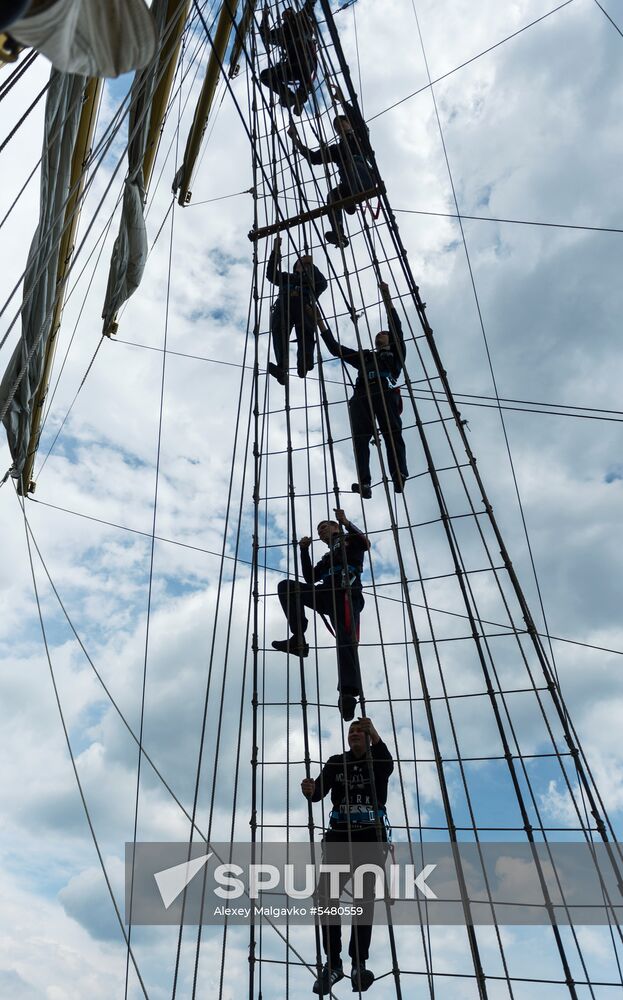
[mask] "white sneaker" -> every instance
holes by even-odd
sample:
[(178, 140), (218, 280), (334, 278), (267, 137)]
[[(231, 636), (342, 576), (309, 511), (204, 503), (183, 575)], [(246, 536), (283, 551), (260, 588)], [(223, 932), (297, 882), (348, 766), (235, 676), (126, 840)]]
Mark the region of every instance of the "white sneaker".
[(12, 23), (10, 34), (21, 45), (33, 48), (45, 55), (56, 69), (62, 72), (95, 77), (114, 77), (144, 67), (153, 56), (156, 42), (156, 28), (152, 14), (144, 0), (58, 0), (52, 6)]

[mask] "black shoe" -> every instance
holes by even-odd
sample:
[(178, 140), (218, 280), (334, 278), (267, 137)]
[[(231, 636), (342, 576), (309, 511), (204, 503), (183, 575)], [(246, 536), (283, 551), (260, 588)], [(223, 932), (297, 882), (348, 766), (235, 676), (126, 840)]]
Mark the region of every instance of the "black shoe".
[(273, 363), (269, 361), (268, 367), (268, 371), (272, 376), (276, 378), (280, 385), (285, 386), (286, 374), (284, 369)]
[(363, 499), (370, 499), (372, 495), (371, 487), (369, 483), (361, 484), (357, 483), (353, 483), (351, 487), (351, 491), (355, 493), (359, 493)]
[(299, 378), (305, 378), (308, 373), (313, 370), (314, 366), (314, 360), (303, 359), (303, 360), (297, 362), (297, 373)]
[(340, 694), (338, 701), (338, 708), (342, 716), (343, 721), (350, 722), (354, 718), (357, 702), (357, 698), (351, 694)]
[(345, 977), (341, 961), (339, 965), (332, 965), (330, 971), (328, 962), (324, 965), (321, 976), (315, 982), (313, 988), (313, 993), (323, 997), (328, 997), (333, 986)]
[(351, 972), (351, 980), (353, 992), (364, 992), (368, 990), (373, 983), (375, 979), (374, 973), (370, 970), (366, 969), (365, 962), (361, 962), (357, 965), (353, 965)]
[(349, 241), (345, 234), (330, 230), (324, 233), (327, 242), (338, 248), (344, 248), (349, 245)]
[(309, 651), (309, 645), (301, 638), (299, 639), (295, 636), (291, 636), (287, 639), (283, 640), (274, 640), (271, 645), (275, 650), (304, 658), (308, 657)]
[(394, 493), (403, 493), (404, 485), (408, 477), (400, 473), (399, 473), (393, 478), (394, 486)]

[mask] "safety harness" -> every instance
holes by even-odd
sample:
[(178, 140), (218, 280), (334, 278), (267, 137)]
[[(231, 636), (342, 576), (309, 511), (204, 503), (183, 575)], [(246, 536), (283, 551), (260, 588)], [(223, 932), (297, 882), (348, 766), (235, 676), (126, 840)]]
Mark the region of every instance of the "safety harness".
[(380, 807), (376, 810), (367, 806), (356, 804), (347, 805), (343, 804), (332, 810), (329, 817), (331, 826), (337, 823), (346, 824), (354, 828), (366, 828), (375, 823), (378, 817), (386, 828), (387, 837), (387, 843), (391, 843), (391, 837), (392, 833), (385, 807)]
[[(341, 574), (340, 587), (344, 592), (344, 622), (346, 630), (349, 631), (351, 627), (351, 609), (349, 597), (349, 589), (360, 575), (363, 569), (347, 563), (346, 571), (342, 566), (332, 566), (322, 575), (321, 579), (323, 584), (338, 574)], [(334, 638), (336, 634), (328, 618), (323, 614), (320, 615), (327, 629)], [(359, 642), (359, 622), (356, 631), (356, 641)], [(332, 547), (332, 551), (339, 546), (339, 542)]]

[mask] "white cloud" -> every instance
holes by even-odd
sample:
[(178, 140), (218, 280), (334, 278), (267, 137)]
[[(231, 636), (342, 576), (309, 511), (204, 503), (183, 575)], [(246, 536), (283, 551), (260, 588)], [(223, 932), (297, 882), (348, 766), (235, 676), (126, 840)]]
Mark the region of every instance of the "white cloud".
[[(231, 587), (233, 564), (226, 560), (219, 618), (215, 621), (219, 559), (197, 549), (222, 550), (241, 370), (216, 362), (242, 363), (251, 273), (252, 199), (247, 195), (203, 205), (201, 201), (250, 188), (252, 166), (243, 130), (226, 97), (195, 181), (191, 207), (175, 211), (167, 344), (163, 415), (156, 533), (191, 548), (156, 542), (146, 690), (145, 747), (188, 810), (192, 807), (204, 694), (211, 688), (197, 820), (207, 829), (214, 791), (213, 829), (230, 831), (240, 700), (244, 707), (237, 795), (236, 832), (247, 837), (250, 805), (250, 663), (247, 639), (248, 566), (239, 566), (236, 590)], [(140, 289), (122, 313), (117, 344), (105, 341), (38, 482), (36, 499), (145, 533), (140, 536), (29, 502), (26, 509), (50, 572), (81, 637), (134, 732), (138, 733), (168, 271), (169, 228), (165, 225)], [(616, 34), (596, 5), (573, 4), (444, 80), (435, 90), (460, 209), (469, 215), (619, 226), (620, 99), (623, 88)], [(2, 986), (15, 997), (108, 997), (123, 990), (124, 954), (114, 932), (64, 744), (38, 629), (19, 509), (8, 485), (0, 491), (2, 619), (2, 753), (10, 765), (3, 779), (2, 847), (29, 863), (35, 844), (54, 874), (52, 891), (41, 872), (13, 873), (7, 889)], [(617, 235), (465, 221), (465, 234), (501, 396), (618, 408), (621, 367), (617, 320), (621, 310)], [(621, 649), (618, 552), (620, 440), (616, 423), (507, 412), (508, 431), (550, 628), (554, 634)], [(370, 713), (393, 748), (395, 726), (400, 756), (419, 760), (403, 765), (408, 823), (445, 826), (417, 659), (398, 644), (410, 640), (390, 535), (374, 535), (373, 561), (381, 599), (366, 592), (361, 657)], [(37, 566), (52, 656), (82, 780), (105, 855), (117, 875), (134, 816), (137, 749), (81, 654)], [(440, 696), (448, 692), (463, 755), (501, 753), (479, 660), (468, 641), (470, 622), (443, 613), (465, 611), (453, 576), (412, 587), (412, 600), (440, 610), (414, 609), (425, 678), (431, 694), (455, 816), (467, 817), (463, 777), (453, 763), (455, 734)], [(491, 393), (491, 381), (457, 222), (401, 213), (399, 224), (451, 382), (458, 392)], [(431, 96), (426, 91), (372, 122), (372, 138), (394, 207), (454, 212)], [(563, 692), (608, 808), (619, 818), (622, 759), (617, 739), (621, 688), (617, 657), (559, 643), (554, 646)], [(411, 6), (387, 0), (379, 31), (379, 6), (363, 0), (338, 20), (356, 82), (355, 11), (365, 110), (371, 115), (427, 82)], [(304, 771), (298, 666), (269, 651), (260, 660), (260, 697), (268, 702), (260, 735), (265, 823), (307, 819), (298, 784)], [(431, 75), (437, 77), (549, 9), (545, 2), (481, 3), (477, 19), (469, 0), (417, 3)], [(537, 618), (538, 606), (497, 414), (461, 404), (474, 450), (508, 548)], [(52, 442), (97, 346), (113, 226), (80, 319), (90, 268), (67, 303), (57, 359), (62, 360), (76, 321), (78, 329), (44, 434), (41, 457)], [(320, 652), (305, 663), (313, 759), (340, 748), (334, 651), (318, 622)], [(138, 835), (166, 839), (186, 836), (188, 823), (144, 762)], [(321, 447), (294, 457), (299, 535), (325, 513), (333, 498), (302, 496), (311, 487), (324, 493), (326, 471)], [(0, 250), (6, 290), (18, 280), (37, 213), (34, 181), (4, 231)], [(421, 527), (401, 533), (407, 574), (454, 572), (442, 530)], [(506, 768), (473, 763), (466, 778), (478, 819), (503, 816), (508, 799)], [(3, 155), (2, 213), (39, 155), (41, 115), (37, 110), (19, 136), (20, 155)], [(138, 935), (137, 948), (154, 997), (169, 996), (176, 937)], [(516, 694), (506, 700), (523, 754), (550, 749), (536, 699)], [(500, 636), (489, 639), (491, 681), (513, 689), (531, 685), (518, 647)], [(576, 822), (565, 788), (546, 766), (529, 765), (538, 803), (552, 822)], [(288, 505), (281, 499), (269, 502), (267, 565), (287, 570)], [(436, 966), (448, 972), (466, 968), (464, 931), (434, 928)], [(340, 488), (349, 491), (354, 469), (344, 406), (331, 407)], [(225, 996), (239, 995), (246, 982), (246, 940), (233, 932), (226, 950)], [(410, 520), (419, 524), (437, 515), (434, 494), (424, 476), (407, 487)], [(470, 581), (483, 617), (507, 626), (493, 578), (473, 576)], [(28, 95), (46, 82), (41, 62), (3, 102), (7, 122), (17, 119)], [(320, 410), (292, 411), (294, 444), (323, 440)], [(270, 385), (269, 448), (285, 449), (282, 391)], [(283, 619), (274, 595), (260, 603), (260, 643), (282, 635)], [(260, 492), (282, 497), (287, 485), (285, 455), (270, 458)], [(242, 488), (249, 377), (242, 392), (240, 441), (233, 472), (234, 509)], [(212, 991), (217, 987), (221, 940), (210, 934), (199, 978)], [(152, 238), (170, 205), (171, 158), (148, 217)], [(462, 552), (473, 570), (484, 557), (477, 534), (455, 521)], [(251, 467), (244, 486), (240, 556), (250, 560)], [(534, 956), (536, 935), (515, 930), (507, 935), (511, 956)], [(378, 488), (364, 513), (371, 532), (387, 527), (385, 506)], [(390, 786), (390, 816), (397, 828), (407, 823), (397, 773)], [(319, 402), (317, 381), (292, 385), (292, 406)], [(444, 487), (455, 514), (468, 505), (456, 477), (444, 476)], [(407, 433), (412, 474), (427, 470), (414, 430)], [(385, 934), (375, 931), (375, 969), (390, 968)], [(499, 949), (488, 929), (478, 933), (488, 963), (499, 963)], [(310, 974), (294, 968), (290, 995), (308, 994)], [(88, 220), (109, 176), (102, 171), (84, 210)], [(437, 456), (450, 454), (439, 426), (427, 428)], [(285, 984), (280, 966), (263, 970), (276, 996)], [(313, 957), (313, 934), (306, 928), (295, 935), (307, 960)], [(331, 366), (330, 399), (344, 400), (339, 368)], [(413, 929), (398, 930), (401, 956), (413, 954)], [(191, 938), (183, 953), (184, 982), (193, 973)], [(355, 497), (342, 499), (353, 520), (363, 519)], [(414, 345), (408, 363), (413, 379), (423, 375)], [(230, 519), (226, 554), (234, 553), (236, 526)], [(227, 672), (223, 679), (230, 601), (232, 613)], [(172, 110), (162, 146), (168, 148), (176, 116)], [(116, 102), (109, 92), (101, 123), (109, 119)], [(214, 760), (222, 699), (219, 768)], [(390, 978), (375, 985), (378, 996), (388, 995)], [(433, 648), (430, 626), (447, 640)], [(542, 972), (560, 973), (550, 954)], [(353, 338), (346, 320), (339, 321), (345, 342)], [(389, 681), (395, 718), (384, 702)], [(283, 946), (271, 941), (274, 957), (284, 958)], [(270, 573), (266, 589), (273, 594), (278, 576)], [(115, 201), (109, 197), (95, 236)], [(453, 981), (456, 997), (472, 988)], [(244, 101), (245, 80), (233, 84)], [(269, 345), (260, 337), (260, 363)]]

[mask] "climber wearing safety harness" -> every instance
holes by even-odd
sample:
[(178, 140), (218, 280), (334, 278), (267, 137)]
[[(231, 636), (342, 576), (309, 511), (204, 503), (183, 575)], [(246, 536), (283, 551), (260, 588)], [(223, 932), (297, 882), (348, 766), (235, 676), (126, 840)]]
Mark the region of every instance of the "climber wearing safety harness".
[[(343, 510), (335, 509), (336, 521), (328, 520), (320, 522), (317, 527), (319, 537), (330, 549), (313, 568), (309, 552), (312, 538), (304, 537), (299, 540), (302, 573), (306, 583), (299, 583), (289, 578), (278, 583), (278, 595), (292, 633), (288, 639), (272, 641), (273, 649), (303, 657), (308, 656), (309, 648), (303, 637), (309, 623), (303, 608), (312, 608), (333, 626), (337, 647), (339, 708), (346, 722), (353, 718), (360, 687), (358, 648), (360, 613), (364, 605), (361, 583), (364, 557), (370, 546), (367, 537), (349, 521)], [(347, 529), (345, 534), (341, 534), (340, 525)]]
[(405, 347), (401, 322), (393, 305), (388, 285), (382, 281), (379, 285), (387, 313), (389, 331), (380, 331), (375, 338), (376, 350), (357, 350), (341, 346), (335, 339), (321, 316), (317, 317), (322, 339), (331, 354), (357, 369), (358, 373), (353, 394), (348, 404), (358, 481), (352, 485), (353, 492), (360, 492), (365, 499), (371, 498), (370, 453), (370, 442), (374, 435), (374, 418), (376, 417), (385, 444), (390, 475), (393, 480), (395, 492), (401, 493), (408, 475), (405, 446), (402, 431), (400, 392), (395, 386), (404, 365)]
[(280, 288), (272, 307), (270, 322), (272, 344), (276, 364), (269, 363), (268, 370), (283, 386), (288, 368), (289, 338), (291, 330), (295, 329), (297, 341), (297, 373), (302, 379), (314, 366), (315, 344), (313, 314), (307, 310), (327, 288), (327, 279), (313, 263), (311, 255), (300, 256), (291, 272), (284, 272), (281, 267), (281, 239), (277, 237), (267, 264), (266, 279)]
[[(259, 29), (260, 36), (267, 49), (277, 45), (281, 50), (282, 57), (280, 61), (262, 70), (259, 76), (260, 82), (277, 94), (282, 107), (290, 109), (294, 114), (300, 115), (311, 91), (317, 66), (316, 48), (313, 10), (316, 0), (306, 0), (302, 8), (298, 13), (291, 7), (284, 8), (280, 23), (271, 30), (269, 26), (269, 8), (265, 5)], [(293, 91), (287, 84), (298, 83), (298, 87)]]
[[(332, 805), (329, 826), (324, 835), (323, 844), (350, 843), (369, 843), (377, 847), (371, 847), (371, 862), (383, 867), (391, 834), (386, 814), (387, 786), (394, 766), (391, 752), (382, 740), (369, 717), (351, 723), (348, 733), (349, 752), (330, 756), (317, 779), (305, 778), (301, 784), (302, 795), (316, 803), (330, 792)], [(349, 948), (352, 965), (351, 979), (353, 992), (366, 991), (374, 981), (374, 974), (366, 967), (371, 939), (374, 895), (369, 881), (364, 881), (365, 899), (352, 901), (363, 904), (363, 914), (353, 919)], [(320, 977), (314, 985), (313, 992), (327, 997), (333, 985), (344, 977), (341, 955), (341, 928), (339, 924), (322, 922), (323, 946), (327, 960)], [(319, 905), (335, 905), (335, 899), (330, 896), (328, 878), (322, 876), (318, 888)], [(370, 759), (367, 755), (368, 737), (370, 744)], [(345, 874), (341, 890), (348, 878)]]
[(357, 205), (353, 203), (343, 207), (332, 207), (344, 199), (375, 187), (373, 167), (367, 153), (369, 147), (368, 128), (358, 109), (345, 101), (339, 88), (334, 88), (334, 92), (342, 104), (345, 112), (336, 116), (333, 122), (338, 141), (330, 144), (322, 143), (317, 150), (311, 150), (301, 142), (294, 124), (289, 125), (288, 133), (296, 150), (312, 165), (333, 164), (338, 168), (339, 184), (328, 192), (327, 205), (330, 209), (329, 216), (333, 228), (325, 233), (326, 241), (337, 247), (346, 247), (350, 243), (343, 229), (343, 212), (353, 215)]

